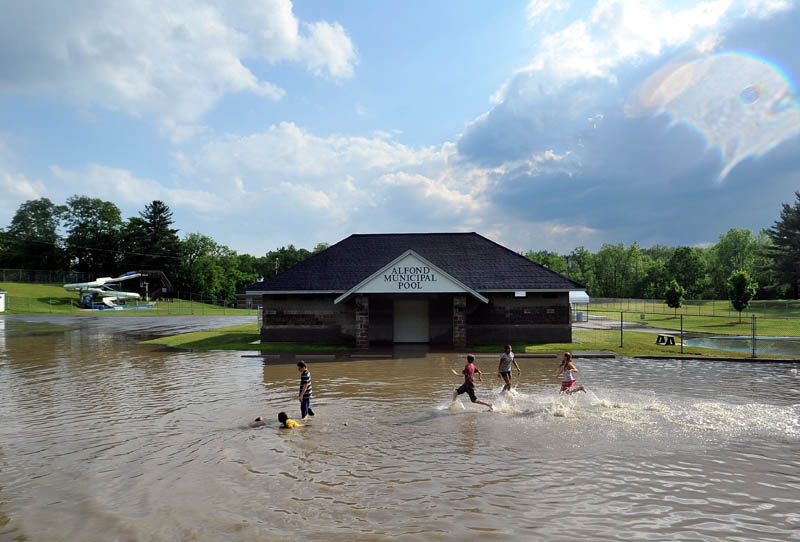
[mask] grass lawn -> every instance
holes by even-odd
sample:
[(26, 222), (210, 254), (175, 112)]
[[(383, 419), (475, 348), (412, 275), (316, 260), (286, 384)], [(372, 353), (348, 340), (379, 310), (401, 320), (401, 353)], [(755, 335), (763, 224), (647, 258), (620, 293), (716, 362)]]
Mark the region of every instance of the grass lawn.
[[(255, 309), (236, 309), (186, 300), (160, 301), (150, 310), (86, 311), (77, 308), (78, 295), (72, 292), (66, 292), (61, 284), (0, 283), (0, 289), (6, 291), (6, 314), (50, 313), (55, 314), (103, 314), (149, 316), (182, 315), (258, 315)], [(800, 318), (784, 318), (787, 311), (800, 315), (800, 301), (756, 301), (739, 323), (736, 312), (720, 316), (720, 307), (730, 307), (729, 302), (709, 301), (689, 306), (683, 317), (683, 331), (728, 335), (750, 335), (751, 329), (750, 310), (757, 316), (757, 335), (762, 336), (777, 336), (800, 337)], [(514, 345), (517, 352), (557, 353), (569, 350), (607, 350), (623, 356), (671, 355), (680, 356), (680, 346), (668, 347), (655, 345), (653, 333), (624, 330), (622, 347), (619, 346), (619, 330), (573, 329), (573, 343), (553, 343), (541, 345)], [(350, 347), (294, 344), (289, 343), (251, 344), (259, 340), (258, 323), (253, 323), (157, 339), (146, 342), (173, 347), (200, 350), (341, 351)], [(599, 310), (600, 305), (591, 304), (590, 315), (607, 315), (610, 320), (618, 322), (621, 311), (626, 322), (647, 323), (649, 327), (679, 331), (681, 324), (680, 316), (675, 316), (673, 310), (665, 307), (663, 312), (654, 313), (652, 304), (635, 307), (631, 304), (619, 303), (606, 312)], [(683, 356), (724, 357), (748, 357), (748, 353), (741, 353), (685, 346)], [(476, 352), (502, 352), (503, 345), (469, 347)], [(691, 314), (691, 310), (699, 311), (699, 315)], [(640, 318), (644, 309), (645, 319)]]
[[(680, 355), (680, 346), (658, 346), (654, 344), (655, 335), (651, 333), (625, 331), (623, 348), (619, 346), (619, 331), (592, 330), (588, 332), (581, 330), (575, 330), (572, 335), (577, 342), (571, 343), (554, 343), (539, 345), (513, 345), (516, 352), (560, 354), (565, 351), (584, 350), (609, 350), (620, 356), (662, 356), (666, 355), (678, 357), (748, 357), (747, 353), (730, 352), (718, 350), (684, 346), (684, 353)], [(146, 341), (143, 344), (157, 344), (175, 348), (198, 350), (254, 350), (277, 351), (313, 351), (326, 352), (352, 350), (345, 346), (328, 346), (285, 343), (251, 344), (259, 339), (258, 324), (254, 322), (207, 331), (194, 332)], [(502, 352), (504, 344), (494, 346), (474, 346), (467, 349), (474, 352)]]
[[(230, 307), (225, 307), (210, 303), (205, 303), (176, 299), (172, 301), (158, 301), (152, 308), (145, 310), (105, 310), (99, 311), (83, 310), (78, 307), (78, 292), (67, 292), (61, 284), (0, 283), (0, 289), (5, 290), (6, 314), (39, 314), (43, 313), (58, 314), (104, 314), (150, 316), (179, 315), (209, 315), (213, 316), (228, 315), (257, 315), (257, 309), (238, 309)], [(140, 301), (140, 305), (146, 304)]]
[(19, 283), (0, 283), (0, 289), (5, 290), (5, 312), (9, 314), (50, 313), (73, 313), (78, 312), (77, 305), (78, 295), (64, 290), (63, 285)]
[[(738, 316), (705, 316), (683, 315), (683, 332), (693, 332), (720, 335), (750, 335), (752, 331), (752, 319), (748, 316), (743, 316), (740, 323)], [(790, 318), (761, 315), (756, 315), (756, 335), (763, 336), (800, 337), (800, 318)], [(623, 312), (623, 318), (625, 322), (646, 324), (652, 328), (661, 328), (678, 331), (681, 329), (681, 315), (667, 314), (652, 314), (644, 313), (646, 318), (641, 318), (641, 313), (631, 313)], [(591, 311), (589, 315), (606, 316), (612, 321), (619, 322), (620, 311), (608, 312)]]
[[(516, 353), (551, 353), (557, 356), (566, 351), (610, 351), (621, 357), (646, 356), (703, 357), (726, 357), (745, 358), (749, 357), (749, 353), (734, 352), (705, 348), (684, 346), (682, 355), (680, 345), (666, 347), (655, 344), (655, 334), (646, 332), (637, 332), (625, 330), (623, 337), (623, 346), (620, 348), (620, 335), (618, 330), (587, 330), (573, 329), (573, 343), (554, 343), (531, 345), (513, 345)], [(504, 345), (489, 346), (471, 347), (477, 352), (497, 352), (499, 357)]]
[(260, 338), (257, 322), (233, 326), (230, 326), (209, 331), (201, 331), (182, 334), (145, 341), (142, 344), (157, 344), (175, 348), (195, 350), (249, 350), (282, 351), (327, 352), (351, 350), (345, 346), (308, 345), (286, 343), (252, 344)]

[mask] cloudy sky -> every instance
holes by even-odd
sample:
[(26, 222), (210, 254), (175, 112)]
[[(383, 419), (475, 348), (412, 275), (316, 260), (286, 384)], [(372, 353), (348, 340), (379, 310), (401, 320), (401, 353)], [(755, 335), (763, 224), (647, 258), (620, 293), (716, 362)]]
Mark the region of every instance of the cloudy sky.
[(221, 0), (30, 2), (0, 3), (0, 227), (6, 227), (21, 203), (44, 196), (61, 205), (72, 195), (87, 195), (116, 203), (127, 219), (156, 198), (169, 204), (181, 234), (201, 232), (239, 252), (258, 255), (287, 244), (309, 248), (320, 242), (333, 243), (354, 233), (475, 231), (516, 250), (597, 250), (603, 243), (697, 245), (712, 243), (731, 227), (759, 230), (772, 225), (800, 187), (800, 109), (796, 85), (800, 76), (800, 7), (795, 0), (601, 1), (540, 0), (491, 2), (473, 0), (350, 2), (267, 0), (228, 3)]

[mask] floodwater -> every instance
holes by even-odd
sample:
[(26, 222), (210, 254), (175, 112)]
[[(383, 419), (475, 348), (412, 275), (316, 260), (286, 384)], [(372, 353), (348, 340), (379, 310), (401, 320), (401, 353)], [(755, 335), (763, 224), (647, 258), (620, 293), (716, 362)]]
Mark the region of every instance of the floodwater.
[[(753, 352), (752, 336), (702, 336), (684, 340), (685, 344), (689, 346), (708, 348), (738, 352)], [(782, 355), (796, 357), (800, 357), (800, 337), (762, 337), (756, 336), (756, 356)]]
[[(452, 354), (401, 354), (393, 359), (311, 362), (316, 416), (306, 427), (281, 431), (275, 418), (280, 410), (299, 417), (296, 395), (299, 375), (294, 364), (266, 362), (233, 352), (181, 352), (136, 343), (140, 339), (177, 331), (238, 323), (235, 318), (74, 317), (48, 318), (0, 316), (0, 540), (52, 541), (257, 540), (534, 540), (779, 541), (800, 540), (800, 379), (797, 364), (621, 360), (577, 360), (579, 379), (591, 392), (559, 398), (555, 361), (525, 358), (513, 393), (502, 397), (496, 375), (497, 357), (480, 357), (477, 364), (487, 376), (477, 390), (478, 398), (496, 403), (495, 413), (468, 402), (464, 395), (454, 407), (450, 400), (464, 359)], [(251, 430), (246, 424), (258, 414), (267, 417), (268, 426)]]

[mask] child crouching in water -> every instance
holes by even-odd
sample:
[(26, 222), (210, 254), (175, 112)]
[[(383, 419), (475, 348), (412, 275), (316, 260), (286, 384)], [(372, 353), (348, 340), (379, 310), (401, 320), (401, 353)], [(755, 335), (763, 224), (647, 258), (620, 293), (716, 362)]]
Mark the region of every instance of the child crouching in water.
[(303, 424), (296, 421), (288, 418), (287, 414), (284, 412), (280, 412), (278, 415), (278, 420), (282, 425), (283, 428), (287, 428), (292, 429), (298, 427), (303, 427)]
[(586, 388), (582, 385), (575, 387), (577, 381), (573, 374), (573, 373), (579, 371), (578, 370), (572, 360), (571, 353), (566, 351), (563, 356), (559, 369), (556, 375), (563, 375), (560, 392), (562, 393), (571, 394), (580, 391), (587, 392)]

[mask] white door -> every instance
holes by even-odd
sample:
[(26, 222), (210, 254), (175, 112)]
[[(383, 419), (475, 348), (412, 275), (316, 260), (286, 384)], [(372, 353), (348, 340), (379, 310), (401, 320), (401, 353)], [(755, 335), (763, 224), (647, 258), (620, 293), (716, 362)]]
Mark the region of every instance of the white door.
[(429, 343), (429, 324), (428, 299), (396, 299), (394, 302), (394, 343)]

